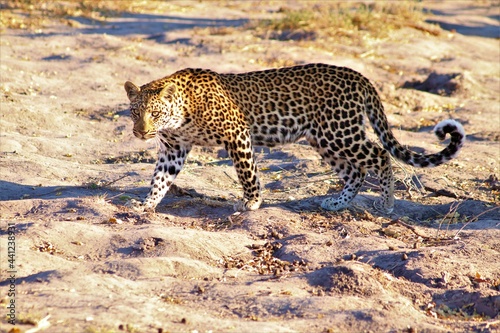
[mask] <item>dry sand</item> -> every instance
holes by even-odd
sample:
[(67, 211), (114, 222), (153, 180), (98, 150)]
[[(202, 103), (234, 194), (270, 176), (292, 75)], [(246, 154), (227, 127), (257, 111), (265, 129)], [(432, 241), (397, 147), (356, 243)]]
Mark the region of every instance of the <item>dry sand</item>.
[[(499, 7), (492, 1), (426, 3), (437, 33), (409, 27), (393, 31), (389, 37), (350, 47), (334, 43), (329, 47), (315, 47), (302, 41), (267, 39), (241, 27), (251, 18), (276, 17), (283, 3), (239, 2), (157, 2), (157, 8), (93, 20), (77, 16), (50, 22), (37, 29), (3, 29), (1, 33), (0, 234), (1, 302), (6, 306), (15, 298), (17, 325), (10, 325), (3, 308), (0, 332), (34, 332), (47, 326), (46, 332), (378, 332), (499, 331), (500, 285), (499, 171), (500, 85)], [(196, 148), (176, 182), (178, 187), (161, 202), (155, 214), (137, 214), (125, 206), (128, 200), (145, 196), (154, 165), (155, 146), (134, 138), (123, 83), (128, 79), (140, 85), (186, 67), (201, 67), (223, 72), (240, 72), (308, 62), (322, 62), (351, 67), (369, 77), (381, 93), (391, 125), (400, 141), (414, 149), (439, 150), (442, 146), (430, 132), (435, 122), (452, 117), (463, 123), (469, 139), (458, 159), (438, 168), (422, 170), (396, 165), (397, 199), (393, 216), (379, 216), (371, 208), (371, 202), (378, 194), (377, 180), (370, 178), (350, 209), (337, 213), (320, 210), (321, 199), (339, 190), (339, 181), (308, 145), (300, 143), (274, 149), (257, 150), (265, 202), (260, 210), (234, 215), (231, 208), (242, 192), (226, 152), (218, 148)], [(10, 279), (7, 244), (9, 224), (15, 226), (15, 297), (8, 297)], [(11, 11), (3, 1), (2, 14), (26, 15), (22, 10)]]

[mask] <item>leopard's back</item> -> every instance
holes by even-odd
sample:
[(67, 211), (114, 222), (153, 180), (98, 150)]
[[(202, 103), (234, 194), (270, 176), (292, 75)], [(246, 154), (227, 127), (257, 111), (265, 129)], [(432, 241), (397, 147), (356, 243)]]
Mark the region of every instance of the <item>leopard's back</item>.
[(311, 64), (307, 65), (238, 74), (220, 74), (220, 79), (232, 99), (238, 106), (246, 118), (251, 131), (254, 144), (268, 146), (293, 142), (304, 136), (315, 136), (320, 132), (334, 130), (338, 136), (344, 135), (345, 127), (357, 127), (361, 130), (364, 107), (363, 95), (368, 82), (362, 75), (348, 68), (322, 64)]

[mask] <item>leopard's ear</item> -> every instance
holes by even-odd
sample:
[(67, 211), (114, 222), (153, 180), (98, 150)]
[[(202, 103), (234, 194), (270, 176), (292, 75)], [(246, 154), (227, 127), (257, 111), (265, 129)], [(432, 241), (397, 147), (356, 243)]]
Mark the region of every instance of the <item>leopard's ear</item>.
[(140, 92), (140, 88), (138, 87), (133, 83), (129, 81), (127, 81), (124, 85), (124, 87), (126, 91), (128, 97), (131, 102), (134, 102), (138, 96)]
[(177, 88), (175, 84), (173, 83), (169, 83), (165, 85), (165, 86), (161, 91), (159, 95), (159, 97), (166, 100), (170, 100), (177, 90)]

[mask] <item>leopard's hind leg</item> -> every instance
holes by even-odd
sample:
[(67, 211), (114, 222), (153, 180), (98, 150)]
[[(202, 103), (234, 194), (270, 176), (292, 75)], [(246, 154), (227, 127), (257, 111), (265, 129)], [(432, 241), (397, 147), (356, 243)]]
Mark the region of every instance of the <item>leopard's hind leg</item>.
[(375, 172), (379, 180), (379, 184), (381, 189), (381, 198), (376, 200), (374, 203), (374, 207), (379, 211), (386, 214), (390, 214), (393, 210), (394, 204), (394, 181), (392, 168), (390, 155), (386, 150), (367, 140), (364, 145), (368, 148), (364, 150), (370, 152), (368, 157), (361, 162), (369, 171)]
[(344, 159), (341, 159), (330, 156), (323, 155), (323, 159), (331, 165), (338, 174), (341, 179), (343, 179), (345, 184), (338, 198), (333, 198), (331, 197), (326, 199), (322, 202), (321, 207), (327, 210), (334, 211), (340, 210), (348, 207), (350, 203), (354, 198), (356, 196), (364, 181), (366, 176), (366, 171), (364, 167), (360, 167)]
[(307, 135), (306, 138), (322, 157), (324, 161), (330, 165), (344, 182), (344, 186), (337, 199), (332, 197), (323, 200), (321, 207), (324, 209), (332, 211), (337, 211), (348, 207), (350, 203), (357, 194), (365, 179), (366, 175), (366, 170), (364, 167), (356, 165), (347, 160), (346, 158), (338, 156), (337, 152), (339, 148), (332, 142), (328, 143), (327, 141), (321, 139), (314, 135)]

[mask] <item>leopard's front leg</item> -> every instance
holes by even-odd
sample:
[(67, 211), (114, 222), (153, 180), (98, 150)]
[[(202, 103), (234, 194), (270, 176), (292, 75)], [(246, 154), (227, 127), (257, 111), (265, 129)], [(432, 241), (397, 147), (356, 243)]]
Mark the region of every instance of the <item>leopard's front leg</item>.
[(257, 168), (250, 136), (248, 132), (244, 131), (237, 140), (225, 144), (226, 148), (236, 170), (240, 184), (242, 185), (244, 193), (243, 201), (238, 203), (233, 207), (237, 211), (242, 211), (255, 210), (259, 208), (262, 202), (260, 181), (259, 180), (257, 172)]
[(178, 145), (166, 148), (166, 150), (160, 150), (157, 162), (151, 183), (151, 188), (142, 205), (143, 211), (154, 211), (156, 207), (163, 198), (173, 183), (176, 177), (181, 170), (185, 162), (187, 156), (190, 150), (190, 147), (184, 147)]

